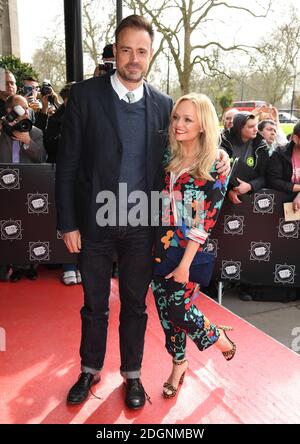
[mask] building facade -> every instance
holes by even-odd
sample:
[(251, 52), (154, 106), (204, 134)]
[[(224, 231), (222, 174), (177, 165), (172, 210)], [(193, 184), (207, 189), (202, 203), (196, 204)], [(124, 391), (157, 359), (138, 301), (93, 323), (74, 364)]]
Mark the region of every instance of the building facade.
[(18, 21), (17, 0), (0, 0), (0, 55), (13, 55), (20, 58), (20, 51), (19, 30)]

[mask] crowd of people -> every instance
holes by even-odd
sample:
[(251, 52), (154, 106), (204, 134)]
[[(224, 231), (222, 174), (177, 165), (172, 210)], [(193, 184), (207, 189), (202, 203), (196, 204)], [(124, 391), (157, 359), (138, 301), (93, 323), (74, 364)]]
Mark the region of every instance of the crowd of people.
[[(242, 204), (242, 195), (267, 187), (293, 194), (293, 209), (300, 209), (300, 123), (295, 125), (289, 142), (280, 129), (277, 110), (273, 107), (261, 107), (251, 112), (240, 112), (235, 109), (227, 110), (223, 117), (224, 127), (221, 133), (215, 109), (209, 98), (202, 94), (191, 94), (181, 97), (174, 106), (171, 98), (161, 93), (144, 80), (153, 54), (153, 27), (143, 18), (132, 14), (117, 26), (114, 44), (106, 47), (103, 55), (109, 59), (95, 69), (94, 77), (83, 82), (67, 84), (60, 93), (62, 104), (49, 83), (45, 82), (40, 92), (38, 79), (26, 78), (18, 94), (14, 74), (5, 70), (5, 91), (1, 91), (0, 109), (3, 117), (0, 140), (0, 162), (56, 163), (56, 199), (58, 226), (69, 252), (79, 254), (79, 264), (66, 264), (63, 271), (63, 282), (68, 285), (83, 282), (84, 304), (81, 311), (82, 333), (80, 350), (81, 370), (78, 380), (68, 392), (68, 404), (79, 404), (87, 398), (91, 386), (99, 382), (106, 350), (111, 270), (116, 254), (119, 268), (119, 286), (121, 305), (119, 333), (120, 337), (121, 371), (125, 384), (125, 403), (129, 408), (138, 409), (145, 404), (146, 394), (141, 381), (141, 367), (147, 318), (145, 300), (150, 281), (164, 334), (166, 348), (172, 359), (172, 371), (163, 386), (163, 397), (170, 398), (175, 396), (188, 367), (186, 352), (187, 336), (203, 351), (215, 343), (227, 361), (235, 356), (237, 346), (225, 333), (232, 328), (213, 324), (194, 304), (203, 278), (201, 265), (210, 233), (217, 220), (224, 199), (228, 198), (234, 204)], [(133, 209), (131, 203), (121, 201), (118, 185), (126, 182), (129, 192), (140, 192), (149, 197), (156, 189), (170, 198), (170, 210), (167, 225), (161, 211), (159, 227), (122, 225), (101, 226), (96, 216), (99, 208), (98, 192), (109, 191), (115, 195), (120, 208), (127, 214)], [(24, 273), (31, 278), (36, 278), (36, 269), (14, 264), (9, 278), (15, 283)], [(245, 178), (238, 169), (235, 177), (230, 176), (230, 161), (237, 159), (251, 170), (251, 179)], [(186, 218), (186, 207), (177, 196), (189, 196), (190, 218)], [(27, 130), (15, 130), (21, 121)], [(201, 272), (191, 274), (195, 267)]]

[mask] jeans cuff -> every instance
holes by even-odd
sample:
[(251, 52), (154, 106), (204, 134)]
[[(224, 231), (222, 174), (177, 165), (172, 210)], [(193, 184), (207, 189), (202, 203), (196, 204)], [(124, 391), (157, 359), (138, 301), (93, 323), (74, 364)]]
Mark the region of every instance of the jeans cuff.
[(82, 365), (81, 367), (81, 371), (85, 373), (89, 373), (93, 375), (97, 375), (101, 370), (102, 369), (96, 369), (92, 368)]
[(136, 370), (132, 371), (121, 371), (121, 375), (126, 379), (131, 379), (140, 378), (141, 374), (141, 370)]

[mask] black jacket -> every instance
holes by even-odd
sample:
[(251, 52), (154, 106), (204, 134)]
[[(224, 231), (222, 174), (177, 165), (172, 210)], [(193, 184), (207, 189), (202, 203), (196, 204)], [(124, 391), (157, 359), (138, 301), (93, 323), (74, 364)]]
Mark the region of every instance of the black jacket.
[[(252, 188), (252, 191), (255, 192), (260, 189), (266, 187), (266, 173), (269, 161), (269, 150), (266, 142), (258, 132), (256, 137), (253, 141), (253, 145), (256, 162), (254, 169), (257, 173), (257, 177), (249, 182)], [(225, 130), (221, 135), (221, 141), (220, 148), (223, 148), (228, 154), (231, 159), (233, 156), (233, 152), (234, 134), (229, 130)]]
[(284, 147), (277, 147), (271, 156), (267, 172), (267, 186), (273, 189), (284, 192), (289, 193), (293, 192), (293, 184), (291, 181), (293, 172), (292, 161), (292, 155), (294, 144), (293, 140)]
[[(101, 77), (97, 77), (75, 84), (72, 88), (64, 116), (62, 132), (58, 152), (56, 174), (56, 203), (58, 219), (58, 229), (65, 232), (79, 229), (83, 237), (90, 240), (101, 240), (105, 235), (107, 229), (97, 225), (96, 214), (101, 205), (95, 201), (99, 192), (104, 191), (113, 192), (116, 197), (118, 189), (122, 152), (122, 143), (118, 133), (116, 113), (114, 108), (113, 91), (109, 74)], [(167, 143), (165, 131), (168, 126), (172, 103), (171, 98), (161, 93), (145, 82), (144, 91), (146, 102), (146, 175), (148, 196), (151, 191), (156, 189), (156, 177), (161, 174), (163, 154)]]

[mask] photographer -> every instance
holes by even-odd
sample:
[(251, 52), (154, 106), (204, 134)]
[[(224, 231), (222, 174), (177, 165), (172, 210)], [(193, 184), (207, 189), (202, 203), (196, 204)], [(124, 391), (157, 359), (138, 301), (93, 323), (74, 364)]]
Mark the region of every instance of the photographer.
[[(45, 152), (43, 144), (43, 134), (41, 130), (33, 126), (29, 116), (29, 107), (26, 99), (19, 95), (9, 96), (5, 103), (6, 107), (6, 115), (1, 119), (2, 131), (0, 138), (0, 163), (42, 163), (45, 159)], [(33, 280), (37, 279), (37, 265), (12, 265), (12, 272), (9, 278), (11, 282), (18, 282), (24, 274), (29, 279)], [(2, 280), (7, 280), (7, 270), (6, 266), (2, 266)]]
[(47, 154), (47, 163), (56, 163), (56, 159), (58, 147), (62, 126), (63, 118), (69, 95), (71, 87), (76, 82), (70, 82), (64, 86), (60, 92), (60, 96), (61, 96), (64, 102), (56, 111), (53, 115), (49, 116), (46, 130), (44, 132), (44, 143)]
[(48, 120), (49, 116), (51, 116), (56, 113), (56, 112), (60, 106), (59, 99), (58, 101), (58, 96), (53, 89), (49, 81), (48, 80), (44, 80), (40, 89), (40, 93), (42, 105), (40, 112), (36, 114), (36, 119), (35, 126), (43, 131), (47, 128)]
[(5, 102), (7, 115), (1, 118), (2, 128), (2, 133), (0, 137), (0, 163), (40, 163), (45, 161), (45, 151), (43, 143), (43, 134), (41, 130), (32, 125), (32, 123), (29, 117), (28, 104), (25, 98), (19, 95), (15, 95), (8, 98)]
[(93, 77), (99, 77), (114, 69), (115, 67), (115, 60), (113, 52), (113, 44), (109, 44), (104, 47), (102, 55), (102, 59), (103, 63), (98, 65), (95, 69)]

